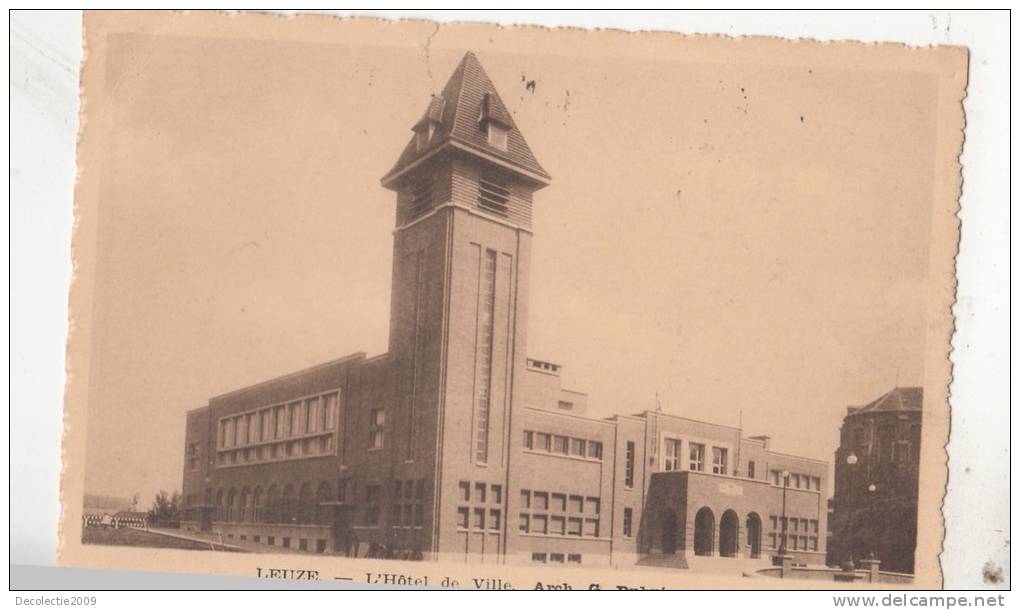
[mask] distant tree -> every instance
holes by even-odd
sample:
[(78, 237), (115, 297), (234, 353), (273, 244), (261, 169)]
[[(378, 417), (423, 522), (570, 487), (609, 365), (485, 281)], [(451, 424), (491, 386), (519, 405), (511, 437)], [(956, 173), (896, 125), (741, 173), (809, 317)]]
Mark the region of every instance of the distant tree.
[(140, 499), (140, 494), (136, 492), (132, 497), (131, 506), (132, 504), (132, 511), (137, 511), (137, 506)]
[(165, 491), (161, 490), (155, 497), (151, 508), (148, 514), (149, 520), (154, 522), (165, 521), (174, 521), (179, 520), (181, 512), (181, 497), (179, 492), (175, 491), (171, 495)]

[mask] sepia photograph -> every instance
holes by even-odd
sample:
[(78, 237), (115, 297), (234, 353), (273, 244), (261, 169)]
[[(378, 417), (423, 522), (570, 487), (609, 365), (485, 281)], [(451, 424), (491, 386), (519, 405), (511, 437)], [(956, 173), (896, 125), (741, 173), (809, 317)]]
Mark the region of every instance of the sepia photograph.
[(620, 588), (812, 589), (941, 587), (952, 348), (968, 54), (967, 48), (697, 35), (260, 13), (85, 11), (61, 492), (60, 562), (63, 566), (457, 588)]

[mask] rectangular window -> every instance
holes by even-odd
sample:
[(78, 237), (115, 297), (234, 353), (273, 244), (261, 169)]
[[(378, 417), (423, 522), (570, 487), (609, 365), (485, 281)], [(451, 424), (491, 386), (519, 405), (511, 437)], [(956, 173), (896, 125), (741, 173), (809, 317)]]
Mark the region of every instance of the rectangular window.
[(475, 501), (482, 504), (486, 503), (486, 493), (487, 487), (486, 483), (481, 483), (475, 483), (475, 488), (476, 496)]
[(188, 470), (194, 470), (198, 469), (199, 463), (199, 447), (198, 443), (189, 443), (187, 453), (187, 466)]
[(531, 431), (524, 431), (524, 441), (523, 446), (527, 449), (534, 449), (534, 433)]
[(335, 429), (338, 400), (338, 394), (329, 394), (324, 397), (323, 410), (323, 430), (331, 430)]
[(289, 407), (290, 411), (290, 419), (289, 436), (293, 437), (301, 434), (302, 430), (301, 424), (302, 406), (302, 402), (291, 403)]
[(491, 501), (494, 504), (502, 504), (502, 485), (492, 485), (491, 490), (492, 494)]
[(424, 512), (423, 505), (419, 503), (415, 505), (414, 524), (415, 527), (423, 527), (424, 517)]
[(635, 443), (629, 440), (626, 444), (626, 456), (625, 479), (624, 483), (626, 488), (632, 488), (634, 484), (635, 452)]
[(549, 522), (549, 534), (554, 535), (565, 535), (566, 519), (564, 516), (557, 516), (555, 515), (550, 517)]
[(535, 448), (536, 450), (548, 452), (551, 451), (551, 438), (550, 434), (538, 432), (535, 436)]
[(752, 460), (748, 461), (747, 468), (747, 476), (750, 480), (755, 478), (755, 462)]
[(593, 459), (602, 460), (603, 446), (601, 442), (593, 441), (588, 442), (588, 457)]
[(678, 439), (665, 439), (664, 450), (664, 460), (663, 467), (665, 471), (676, 471), (680, 469), (680, 463), (681, 441)]
[(479, 190), (478, 205), (482, 209), (502, 215), (507, 215), (509, 204), (510, 192), (508, 183), (493, 174), (482, 175), (479, 181)]
[(459, 486), (460, 500), (463, 502), (470, 502), (470, 483), (466, 481), (460, 481)]
[(532, 553), (531, 557), (533, 562), (542, 563), (547, 563), (547, 557), (546, 553)]
[(565, 410), (572, 410), (574, 406), (573, 402), (559, 400), (558, 403), (558, 408)]
[(585, 501), (585, 506), (587, 509), (587, 514), (594, 515), (598, 515), (600, 511), (600, 498), (588, 497)]
[(581, 564), (581, 554), (567, 554), (567, 563), (572, 563)]
[(547, 530), (548, 524), (546, 515), (542, 514), (540, 515), (532, 515), (531, 531), (532, 533), (547, 534)]
[(463, 529), (467, 529), (468, 527), (469, 509), (466, 507), (459, 507), (457, 515), (457, 527)]
[(375, 408), (370, 411), (369, 423), (370, 421), (369, 444), (370, 449), (378, 449), (384, 447), (385, 419), (385, 411), (381, 408)]
[(623, 512), (623, 522), (622, 526), (623, 536), (627, 538), (632, 537), (633, 519), (633, 512), (632, 508), (626, 507)]
[(551, 496), (551, 510), (561, 512), (566, 512), (566, 494), (554, 493)]
[(285, 412), (285, 407), (282, 405), (274, 408), (274, 422), (276, 433), (274, 438), (281, 439), (286, 437), (286, 426), (287, 420)]
[(567, 455), (569, 447), (569, 439), (564, 436), (555, 436), (554, 441), (553, 452), (558, 454)]
[(582, 457), (585, 456), (585, 441), (581, 439), (570, 439), (570, 454), (574, 456), (578, 456)]
[(564, 554), (560, 553), (551, 553), (549, 557), (550, 563), (564, 563)]
[(533, 496), (534, 502), (534, 509), (537, 510), (545, 511), (549, 509), (549, 498), (547, 492), (534, 492)]
[(531, 509), (531, 494), (529, 490), (521, 490), (521, 503), (523, 508)]
[(574, 536), (581, 536), (582, 532), (583, 522), (581, 518), (576, 518), (572, 517), (568, 519), (567, 528), (567, 535)]
[(583, 497), (575, 495), (571, 495), (569, 498), (569, 512), (576, 513), (583, 513), (583, 509), (584, 503)]
[(272, 409), (265, 409), (260, 412), (261, 423), (260, 424), (260, 437), (262, 441), (266, 441), (272, 438), (274, 429), (272, 421)]
[(489, 443), (489, 422), (492, 369), (494, 320), (495, 311), (496, 255), (494, 250), (486, 249), (481, 272), (480, 298), (476, 346), (478, 346), (476, 369), (475, 412), (475, 459), (477, 463), (487, 463)]
[(473, 529), (485, 529), (485, 508), (475, 508), (474, 511)]
[(528, 533), (529, 529), (530, 521), (530, 515), (526, 513), (521, 513), (519, 516), (519, 529), (521, 533)]
[(690, 459), (689, 470), (699, 472), (704, 471), (705, 445), (700, 443), (689, 443), (689, 457)]
[(504, 151), (507, 151), (508, 135), (509, 131), (505, 128), (492, 122), (487, 122), (487, 135), (488, 143), (494, 147)]
[(584, 519), (584, 528), (583, 535), (587, 537), (598, 537), (599, 533), (599, 519)]
[(728, 474), (727, 468), (728, 454), (728, 449), (717, 447), (713, 447), (713, 474)]

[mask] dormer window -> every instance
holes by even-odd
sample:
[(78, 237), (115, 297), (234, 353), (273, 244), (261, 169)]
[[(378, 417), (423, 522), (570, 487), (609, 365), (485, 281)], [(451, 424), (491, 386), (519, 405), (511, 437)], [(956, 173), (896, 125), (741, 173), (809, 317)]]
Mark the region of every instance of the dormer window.
[(434, 126), (431, 124), (421, 125), (416, 131), (416, 149), (420, 151), (424, 150), (428, 145), (434, 130)]
[(490, 145), (501, 150), (506, 151), (507, 149), (508, 137), (509, 130), (504, 127), (493, 122), (487, 122), (487, 140)]
[(489, 93), (485, 93), (482, 99), (479, 119), (480, 125), (485, 131), (488, 144), (503, 151), (507, 151), (508, 135), (512, 122), (508, 114), (497, 97)]

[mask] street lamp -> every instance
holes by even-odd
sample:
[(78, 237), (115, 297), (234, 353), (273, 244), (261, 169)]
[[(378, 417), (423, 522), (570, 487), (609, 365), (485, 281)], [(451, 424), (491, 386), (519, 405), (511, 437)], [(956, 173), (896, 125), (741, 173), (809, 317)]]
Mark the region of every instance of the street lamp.
[[(875, 508), (874, 493), (878, 487), (872, 482), (868, 487), (869, 497), (868, 496), (869, 515), (869, 519), (872, 524), (876, 524), (875, 514)], [(868, 537), (869, 555), (869, 559), (875, 559), (874, 550), (875, 532), (873, 528)]]
[(858, 461), (857, 456), (851, 452), (846, 458), (846, 463), (849, 467), (848, 514), (846, 539), (848, 551), (848, 559), (846, 567), (849, 571), (854, 570), (855, 566), (853, 555), (853, 542), (854, 508), (853, 503), (854, 481), (854, 467)]
[(781, 538), (780, 540), (779, 555), (781, 556), (786, 555), (787, 527), (786, 500), (787, 490), (790, 474), (789, 470), (783, 470), (781, 474), (783, 487), (782, 496)]

